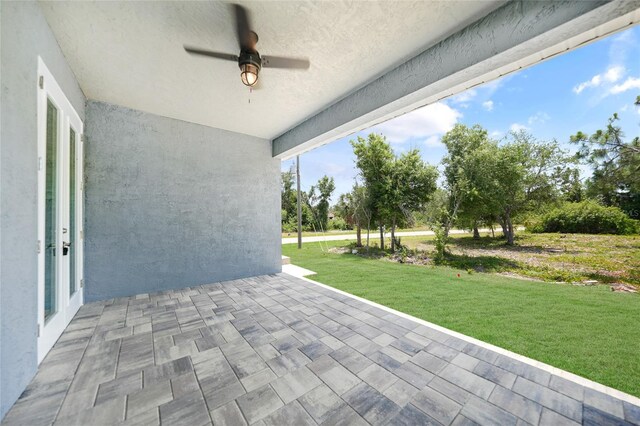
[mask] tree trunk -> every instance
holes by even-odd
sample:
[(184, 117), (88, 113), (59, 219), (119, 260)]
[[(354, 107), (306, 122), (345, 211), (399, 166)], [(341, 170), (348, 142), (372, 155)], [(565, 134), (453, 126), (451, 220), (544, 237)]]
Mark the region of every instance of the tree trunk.
[(366, 248), (367, 246), (367, 251), (369, 250), (370, 242), (370, 221), (368, 221), (367, 226), (367, 241)]
[(356, 224), (357, 230), (357, 247), (362, 247), (362, 246), (361, 227), (359, 223)]
[(506, 221), (503, 217), (499, 222), (502, 228), (504, 238), (508, 238), (508, 231)]
[(479, 230), (477, 225), (478, 224), (474, 222), (473, 227), (473, 238), (475, 239), (479, 239), (480, 237)]
[(495, 237), (494, 225), (492, 224), (490, 228), (491, 228), (492, 236), (492, 238), (496, 238)]
[(381, 223), (379, 226), (380, 234), (380, 247), (383, 251), (385, 247), (384, 244), (384, 227)]
[(507, 244), (510, 245), (514, 245), (514, 229), (510, 216), (509, 214), (506, 218), (506, 223), (508, 235), (507, 233)]
[(391, 252), (394, 253), (395, 253), (396, 246), (395, 245), (396, 241), (395, 240), (395, 229), (396, 225), (395, 222), (395, 218), (392, 223), (391, 230)]

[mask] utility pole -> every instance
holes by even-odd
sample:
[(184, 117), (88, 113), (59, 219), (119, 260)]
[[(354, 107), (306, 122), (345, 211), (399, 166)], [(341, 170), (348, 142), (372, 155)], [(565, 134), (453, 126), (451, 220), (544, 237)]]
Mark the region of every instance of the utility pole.
[(298, 249), (302, 249), (302, 215), (301, 202), (301, 198), (300, 169), (300, 165), (299, 154), (296, 158), (296, 172), (297, 194), (297, 208), (298, 230)]

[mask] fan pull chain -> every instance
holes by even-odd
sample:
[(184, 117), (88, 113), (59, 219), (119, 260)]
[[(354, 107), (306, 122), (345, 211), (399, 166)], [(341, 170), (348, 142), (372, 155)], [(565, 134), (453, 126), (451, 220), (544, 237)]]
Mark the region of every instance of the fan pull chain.
[[(252, 93), (252, 87), (249, 87), (249, 92), (251, 96)], [(249, 95), (248, 103), (250, 104), (251, 103), (251, 99)]]

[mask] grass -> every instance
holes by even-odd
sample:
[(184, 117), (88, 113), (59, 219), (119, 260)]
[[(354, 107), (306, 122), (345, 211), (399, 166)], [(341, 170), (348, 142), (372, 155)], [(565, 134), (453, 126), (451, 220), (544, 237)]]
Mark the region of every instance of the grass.
[[(283, 254), (291, 257), (292, 263), (317, 272), (313, 279), (336, 288), (373, 301), (571, 372), (640, 397), (640, 303), (639, 295), (612, 292), (605, 286), (578, 287), (566, 284), (555, 284), (524, 280), (484, 273), (468, 273), (455, 268), (410, 265), (372, 259), (350, 254), (335, 254), (322, 252), (318, 243), (305, 243), (301, 251), (294, 245), (283, 245)], [(349, 241), (327, 243), (331, 246), (347, 246)]]

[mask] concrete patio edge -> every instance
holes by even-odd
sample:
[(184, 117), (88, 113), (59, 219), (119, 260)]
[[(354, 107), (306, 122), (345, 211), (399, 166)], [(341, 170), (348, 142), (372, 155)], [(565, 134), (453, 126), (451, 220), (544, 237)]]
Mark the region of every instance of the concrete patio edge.
[[(359, 301), (401, 317), (415, 322), (420, 325), (426, 326), (435, 330), (495, 352), (512, 358), (545, 371), (576, 383), (580, 385), (611, 396), (634, 405), (640, 406), (640, 398), (569, 372), (542, 362), (527, 357), (488, 343), (438, 325), (366, 299), (356, 296), (352, 294), (304, 277), (294, 277), (335, 292), (339, 294), (353, 298)], [(283, 272), (282, 275), (289, 275)]]

